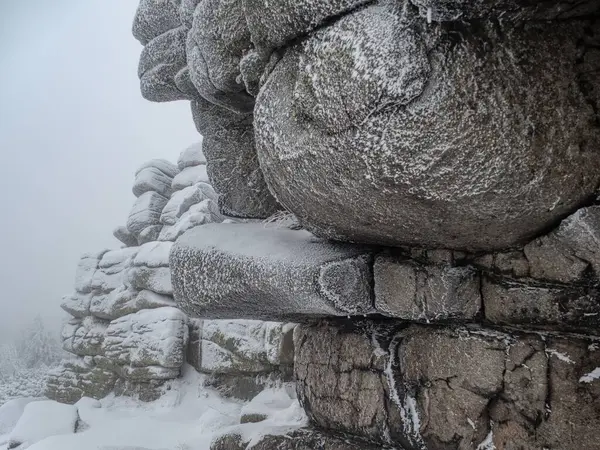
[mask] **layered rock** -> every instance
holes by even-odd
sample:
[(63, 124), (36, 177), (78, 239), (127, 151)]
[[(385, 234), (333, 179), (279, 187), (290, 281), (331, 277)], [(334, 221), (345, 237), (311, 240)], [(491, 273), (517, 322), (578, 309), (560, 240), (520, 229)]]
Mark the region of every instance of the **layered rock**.
[[(174, 240), (186, 231), (204, 224), (224, 221), (217, 205), (217, 195), (205, 178), (179, 186), (176, 182), (179, 176), (197, 168), (205, 169), (206, 162), (200, 142), (183, 151), (176, 166), (164, 160), (153, 160), (141, 166), (136, 174), (133, 191), (138, 197), (128, 221), (128, 227), (118, 227), (114, 235), (126, 245), (122, 248), (83, 255), (76, 270), (75, 292), (65, 298), (61, 307), (73, 317), (65, 324), (62, 334), (63, 348), (76, 357), (66, 361), (50, 375), (46, 395), (63, 402), (74, 403), (84, 396), (101, 398), (110, 393), (134, 396), (150, 402), (161, 395), (166, 381), (180, 376), (184, 363), (189, 362), (199, 371), (208, 375), (207, 384), (217, 388), (223, 393), (249, 400), (267, 387), (285, 382), (291, 378), (293, 358), (292, 327), (277, 323), (234, 321), (189, 321), (187, 315), (177, 308), (173, 296), (169, 256)], [(158, 203), (141, 207), (140, 199), (160, 199)]]
[(331, 324), (297, 329), (295, 370), (299, 396), (307, 412), (320, 427), (354, 434), (371, 440), (412, 449), (433, 448), (564, 448), (596, 449), (600, 412), (596, 399), (600, 384), (589, 382), (591, 373), (600, 363), (598, 340), (563, 335), (504, 332), (477, 327), (458, 327), (439, 328), (416, 326), (403, 327), (368, 323), (358, 325), (349, 323), (347, 327)]

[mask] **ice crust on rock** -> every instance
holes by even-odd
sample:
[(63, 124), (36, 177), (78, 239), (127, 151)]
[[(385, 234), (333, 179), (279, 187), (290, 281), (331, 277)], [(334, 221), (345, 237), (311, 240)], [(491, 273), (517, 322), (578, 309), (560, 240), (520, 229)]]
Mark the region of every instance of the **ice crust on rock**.
[(160, 220), (163, 225), (174, 225), (182, 215), (190, 209), (190, 207), (207, 199), (217, 201), (217, 195), (209, 184), (203, 182), (199, 182), (191, 186), (188, 186), (179, 191), (174, 193), (163, 209)]
[(368, 263), (371, 255), (368, 249), (349, 245), (328, 243), (317, 239), (308, 232), (268, 228), (260, 223), (239, 224), (210, 224), (190, 230), (177, 240), (171, 252), (170, 262), (175, 299), (183, 310), (196, 317), (213, 318), (245, 318), (275, 320), (327, 316), (345, 316), (372, 312), (371, 277)]

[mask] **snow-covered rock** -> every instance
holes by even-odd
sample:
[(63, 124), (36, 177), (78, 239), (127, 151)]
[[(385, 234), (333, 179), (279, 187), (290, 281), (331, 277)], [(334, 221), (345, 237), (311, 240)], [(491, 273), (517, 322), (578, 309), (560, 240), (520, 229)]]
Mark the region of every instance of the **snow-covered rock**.
[(220, 213), (217, 203), (211, 199), (205, 199), (199, 203), (192, 205), (189, 210), (182, 214), (175, 224), (171, 226), (165, 226), (161, 232), (158, 240), (165, 241), (170, 241), (174, 242), (181, 235), (188, 230), (198, 226), (210, 223), (217, 223), (222, 222), (224, 218)]
[(291, 365), (293, 361), (293, 324), (286, 325), (276, 322), (266, 322), (250, 320), (203, 320), (201, 332), (201, 359), (200, 370), (207, 373), (256, 373), (273, 371), (278, 365)]
[(209, 184), (201, 182), (194, 185), (186, 187), (179, 191), (174, 193), (166, 205), (163, 209), (160, 221), (165, 225), (174, 225), (181, 216), (190, 209), (192, 205), (199, 203), (206, 199), (217, 201), (217, 195)]
[(194, 166), (189, 166), (183, 169), (178, 175), (174, 177), (172, 183), (172, 187), (173, 191), (181, 190), (187, 187), (192, 186), (196, 184), (201, 182), (206, 183), (210, 183), (208, 176), (207, 171), (206, 165), (198, 165)]
[(261, 223), (210, 224), (190, 230), (177, 240), (171, 252), (170, 260), (175, 298), (181, 308), (194, 317), (211, 318), (241, 318), (275, 320), (328, 316), (362, 315), (373, 312), (371, 291), (372, 285), (369, 263), (372, 257), (368, 248), (322, 241), (305, 231), (270, 228)]
[(159, 224), (155, 225), (152, 225), (145, 228), (139, 233), (137, 240), (138, 244), (140, 245), (157, 240), (158, 236), (162, 230), (163, 226)]
[(155, 167), (147, 167), (137, 172), (132, 189), (133, 194), (137, 197), (146, 192), (153, 191), (158, 193), (165, 197), (169, 197), (171, 194), (171, 185), (173, 178), (169, 176), (157, 168)]
[(126, 226), (117, 226), (113, 231), (113, 236), (118, 240), (128, 247), (138, 246), (137, 238), (128, 230)]
[(150, 226), (159, 224), (162, 211), (168, 200), (167, 198), (153, 191), (149, 191), (138, 197), (133, 206), (127, 221), (127, 229), (133, 234), (138, 235), (141, 231)]
[[(143, 170), (150, 168), (154, 168), (159, 170), (167, 176), (171, 178), (175, 177), (179, 172), (178, 166), (164, 159), (153, 159), (146, 162), (139, 166), (135, 174), (136, 176)], [(152, 0), (150, 1), (156, 1)]]
[(103, 398), (111, 392), (114, 387), (117, 377), (113, 371), (107, 370), (95, 364), (92, 357), (75, 357), (71, 359), (64, 360), (60, 366), (51, 370), (48, 374), (45, 393), (47, 397), (60, 402), (73, 404), (85, 396), (98, 399)]
[(10, 433), (14, 428), (27, 405), (32, 402), (42, 400), (42, 399), (34, 397), (24, 397), (21, 398), (10, 400), (0, 406), (0, 436)]
[(150, 310), (144, 310), (116, 319), (109, 324), (102, 347), (104, 356), (119, 366), (130, 366), (131, 370), (135, 368), (145, 368), (156, 366), (171, 369), (180, 369), (185, 360), (185, 348), (187, 344), (188, 337), (187, 316), (177, 309), (169, 306)]
[(76, 291), (76, 293), (63, 297), (63, 301), (61, 304), (61, 308), (68, 313), (77, 318), (82, 318), (90, 314), (90, 305), (93, 294), (82, 294)]
[(13, 448), (21, 446), (25, 448), (34, 444), (50, 436), (74, 433), (79, 416), (75, 406), (62, 404), (54, 401), (40, 401), (27, 404), (23, 413), (9, 437), (9, 448)]
[(206, 164), (206, 159), (203, 153), (202, 148), (202, 139), (198, 142), (193, 144), (180, 153), (177, 164), (179, 169), (183, 170), (188, 167)]
[(97, 253), (86, 253), (81, 257), (76, 270), (74, 287), (76, 291), (83, 293), (90, 293), (92, 290), (92, 281), (94, 274), (98, 267), (99, 263), (103, 256), (109, 250), (104, 250)]
[(62, 344), (64, 349), (71, 353), (82, 356), (92, 356), (102, 354), (102, 346), (107, 328), (108, 322), (92, 316), (86, 316), (83, 320), (79, 321), (70, 322), (64, 326), (62, 336), (63, 340)]

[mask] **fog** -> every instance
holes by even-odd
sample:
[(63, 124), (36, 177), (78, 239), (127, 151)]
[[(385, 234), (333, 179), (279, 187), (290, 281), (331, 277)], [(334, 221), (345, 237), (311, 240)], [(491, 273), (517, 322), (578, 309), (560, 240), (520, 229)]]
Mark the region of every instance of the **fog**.
[(155, 104), (145, 100), (140, 96), (136, 69), (141, 46), (131, 35), (131, 24), (138, 0), (2, 0), (0, 4), (0, 144), (1, 158), (0, 193), (2, 197), (0, 218), (0, 339), (4, 339), (38, 313), (50, 324), (57, 327), (64, 314), (60, 308), (61, 297), (71, 291), (76, 264), (81, 253), (120, 245), (112, 236), (114, 226), (124, 224), (134, 199), (131, 189), (135, 169), (146, 160), (157, 157), (175, 160), (182, 149), (199, 139), (186, 102)]

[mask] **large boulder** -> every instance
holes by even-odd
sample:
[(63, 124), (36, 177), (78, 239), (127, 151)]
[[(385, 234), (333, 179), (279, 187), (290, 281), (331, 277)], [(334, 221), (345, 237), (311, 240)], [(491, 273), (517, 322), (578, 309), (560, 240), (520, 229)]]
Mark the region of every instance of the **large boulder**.
[(193, 317), (210, 318), (244, 318), (274, 320), (293, 320), (299, 318), (366, 314), (372, 312), (372, 277), (369, 263), (372, 257), (367, 248), (331, 243), (319, 240), (306, 231), (270, 228), (261, 223), (210, 224), (190, 230), (177, 240), (170, 254), (171, 274), (175, 298), (181, 308)]
[(580, 56), (590, 50), (599, 33), (598, 22), (583, 21), (529, 22), (517, 27), (509, 22), (429, 24), (414, 11), (397, 2), (382, 1), (342, 17), (287, 50), (260, 91), (253, 114), (257, 152), (267, 183), (280, 203), (295, 214), (305, 226), (319, 236), (347, 241), (393, 245), (412, 245), (485, 251), (523, 244), (592, 198), (600, 181), (598, 152), (600, 133), (592, 97), (598, 78), (586, 78), (586, 84), (577, 84), (585, 69)]

